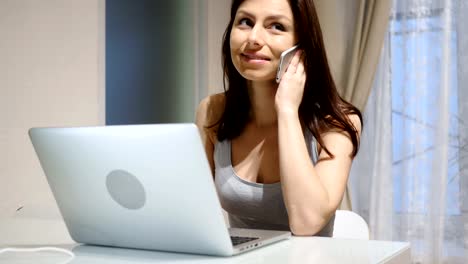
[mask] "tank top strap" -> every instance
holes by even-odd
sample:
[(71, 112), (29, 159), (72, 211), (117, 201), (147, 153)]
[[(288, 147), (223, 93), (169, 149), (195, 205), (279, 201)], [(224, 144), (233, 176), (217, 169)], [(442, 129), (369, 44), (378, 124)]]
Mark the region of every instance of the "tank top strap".
[(216, 142), (215, 144), (214, 151), (214, 158), (215, 166), (218, 168), (226, 167), (231, 165), (231, 148), (229, 140), (225, 140)]

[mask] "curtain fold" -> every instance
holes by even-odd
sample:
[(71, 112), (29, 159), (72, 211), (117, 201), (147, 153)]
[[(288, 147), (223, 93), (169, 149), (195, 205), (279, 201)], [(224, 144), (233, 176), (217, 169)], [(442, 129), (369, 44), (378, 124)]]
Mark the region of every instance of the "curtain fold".
[(352, 103), (361, 110), (363, 110), (370, 92), (372, 85), (374, 74), (376, 70), (386, 31), (388, 24), (388, 19), (391, 8), (392, 0), (351, 0), (347, 1), (337, 0), (316, 0), (316, 6), (324, 37), (327, 54), (332, 72), (341, 96)]
[[(323, 33), (331, 70), (341, 96), (362, 111), (366, 104), (369, 94), (371, 90), (373, 81), (388, 24), (388, 20), (391, 8), (391, 0), (350, 0), (346, 1), (336, 0), (316, 0), (317, 10)], [(340, 209), (352, 210), (350, 195), (350, 189), (348, 184)]]
[[(392, 116), (392, 100), (390, 72), (390, 50), (386, 48), (382, 50), (381, 59), (376, 72), (374, 84), (374, 88), (371, 93), (367, 102), (366, 110), (363, 114), (365, 122), (365, 128), (362, 135), (360, 150), (353, 164), (350, 174), (349, 180), (352, 197), (353, 210), (357, 212), (367, 220), (372, 237), (384, 240), (393, 240), (392, 228), (379, 228), (393, 225), (393, 210), (388, 209), (393, 207), (394, 199), (393, 201), (392, 158), (392, 128), (391, 124)], [(372, 180), (378, 177), (378, 181)]]
[(468, 67), (466, 63), (468, 56), (467, 20), (468, 2), (458, 0), (394, 0), (388, 32), (372, 92), (364, 113), (366, 127), (361, 150), (353, 165), (350, 178), (354, 209), (369, 222), (372, 239), (407, 241), (411, 243), (413, 263), (468, 263), (468, 139)]
[(391, 0), (368, 0), (366, 1), (358, 1), (359, 5), (359, 11), (356, 23), (354, 41), (352, 48), (352, 55), (349, 64), (349, 70), (347, 73), (346, 85), (341, 93), (344, 98), (352, 103), (362, 111), (365, 106), (372, 87), (373, 78), (379, 61), (379, 57), (382, 47), (385, 34), (388, 24), (388, 20), (391, 8)]

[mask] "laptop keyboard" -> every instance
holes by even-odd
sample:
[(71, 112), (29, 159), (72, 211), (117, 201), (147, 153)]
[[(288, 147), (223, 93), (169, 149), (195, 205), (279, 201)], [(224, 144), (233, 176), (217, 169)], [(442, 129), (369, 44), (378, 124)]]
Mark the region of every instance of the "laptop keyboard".
[(258, 237), (243, 237), (235, 236), (231, 236), (231, 240), (233, 245), (234, 246), (251, 241), (258, 239)]

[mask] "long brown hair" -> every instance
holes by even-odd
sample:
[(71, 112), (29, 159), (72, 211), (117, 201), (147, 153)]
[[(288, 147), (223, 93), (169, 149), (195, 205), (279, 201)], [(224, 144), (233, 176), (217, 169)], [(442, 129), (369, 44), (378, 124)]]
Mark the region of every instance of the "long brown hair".
[[(358, 132), (348, 117), (351, 113), (357, 115), (360, 119), (362, 125), (362, 115), (358, 109), (340, 97), (337, 91), (336, 86), (331, 74), (327, 58), (321, 29), (313, 0), (289, 0), (295, 23), (295, 27), (299, 48), (303, 50), (303, 55), (306, 77), (303, 97), (299, 109), (299, 118), (302, 125), (307, 127), (329, 156), (334, 157), (323, 144), (322, 133), (332, 130), (344, 131), (349, 135), (353, 145), (353, 158), (357, 153), (359, 146)], [(242, 77), (233, 65), (230, 49), (230, 36), (237, 10), (244, 0), (232, 0), (230, 20), (223, 37), (222, 55), (224, 74), (225, 108), (223, 113), (217, 124), (219, 124), (217, 135), (218, 141), (235, 138), (241, 134), (249, 120), (251, 105), (248, 93), (246, 79)]]

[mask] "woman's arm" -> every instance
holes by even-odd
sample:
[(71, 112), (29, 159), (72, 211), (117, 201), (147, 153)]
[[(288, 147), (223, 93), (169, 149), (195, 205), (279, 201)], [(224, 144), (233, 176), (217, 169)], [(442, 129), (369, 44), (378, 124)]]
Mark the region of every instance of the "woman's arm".
[(224, 94), (216, 94), (207, 97), (202, 100), (199, 105), (197, 109), (196, 116), (196, 124), (199, 130), (200, 134), (205, 150), (209, 163), (213, 177), (214, 178), (215, 165), (214, 164), (214, 145), (216, 141), (216, 133), (213, 131), (216, 131), (217, 124), (224, 108)]
[[(331, 159), (325, 151), (321, 151), (318, 162), (315, 166), (311, 161), (298, 116), (290, 113), (278, 113), (280, 171), (283, 194), (289, 217), (290, 227), (294, 235), (313, 235), (320, 231), (328, 222), (340, 204), (345, 190), (352, 161), (351, 154), (353, 149), (353, 145), (347, 134), (340, 132), (329, 132), (323, 135), (324, 146), (335, 156)], [(360, 122), (357, 116), (350, 117), (356, 128), (360, 129)]]
[[(303, 64), (300, 60), (300, 50), (292, 60), (278, 88), (275, 99), (275, 104), (278, 117), (278, 133), (280, 173), (283, 195), (288, 214), (291, 231), (296, 235), (313, 235), (320, 231), (327, 223), (340, 204), (344, 193), (352, 161), (353, 145), (349, 137), (345, 132), (331, 131), (322, 135), (323, 144), (335, 157), (329, 157), (324, 150), (320, 152), (318, 164), (314, 165), (311, 160), (307, 149), (298, 114), (298, 110), (302, 97), (306, 78)], [(359, 116), (350, 116), (351, 121), (360, 135), (361, 126)]]

